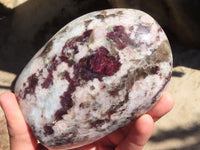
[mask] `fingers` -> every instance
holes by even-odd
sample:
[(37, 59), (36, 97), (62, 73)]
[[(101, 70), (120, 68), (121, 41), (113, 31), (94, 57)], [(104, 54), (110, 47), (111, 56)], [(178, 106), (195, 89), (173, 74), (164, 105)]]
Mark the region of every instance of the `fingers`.
[(15, 96), (13, 93), (8, 92), (1, 95), (0, 96), (0, 104), (5, 114), (5, 115), (7, 122), (8, 130), (10, 137), (10, 142), (11, 150), (25, 150), (30, 149), (28, 150), (35, 149), (37, 142), (36, 140), (25, 121), (23, 116), (20, 110)]
[(166, 114), (167, 113), (173, 108), (174, 102), (174, 101), (170, 93), (167, 92), (166, 91), (158, 102), (148, 113), (151, 117), (152, 115), (153, 120), (156, 121)]
[(174, 102), (174, 101), (170, 93), (166, 92), (165, 92), (159, 101), (148, 113), (148, 114), (142, 116), (135, 121), (136, 122), (131, 124), (127, 126), (129, 127), (132, 126), (132, 128), (129, 128), (129, 131), (125, 133), (128, 133), (128, 137), (127, 137), (117, 146), (116, 150), (141, 150), (146, 143), (150, 137), (153, 131), (154, 121), (156, 121), (167, 113), (173, 108)]
[[(13, 137), (19, 134), (21, 134), (21, 129), (27, 128), (26, 125), (26, 124), (22, 115), (19, 109), (17, 102), (15, 98), (15, 95), (11, 93), (5, 93), (0, 96), (0, 103), (3, 110), (5, 114), (6, 120), (7, 118), (8, 127), (10, 132), (10, 136), (14, 136)], [(20, 126), (20, 128), (16, 128), (16, 126)]]
[(122, 129), (119, 129), (114, 132), (108, 135), (108, 138), (110, 142), (114, 145), (116, 145), (120, 143), (120, 141), (124, 139), (124, 135)]
[[(141, 150), (146, 143), (152, 133), (154, 124), (153, 120), (154, 121), (158, 120), (160, 118), (172, 109), (174, 102), (172, 97), (168, 92), (164, 93), (160, 100), (153, 108), (153, 109), (148, 112), (148, 114), (144, 115), (139, 118), (133, 123), (132, 122), (131, 127), (128, 133), (128, 136), (123, 137), (125, 136), (119, 131), (115, 132), (109, 136), (109, 140), (114, 144), (119, 144), (116, 148), (116, 150)], [(11, 150), (15, 150), (36, 149), (37, 142), (35, 137), (33, 135), (25, 121), (23, 116), (19, 108), (15, 95), (12, 93), (5, 93), (1, 95), (0, 96), (0, 104), (5, 114), (7, 121), (9, 134), (10, 136)], [(95, 148), (96, 147), (91, 147), (91, 149)]]
[(141, 150), (146, 143), (150, 137), (153, 131), (154, 123), (154, 122), (151, 116), (147, 114), (145, 114), (139, 118), (133, 123), (132, 127), (129, 131), (129, 133), (125, 139), (117, 146), (115, 150)]

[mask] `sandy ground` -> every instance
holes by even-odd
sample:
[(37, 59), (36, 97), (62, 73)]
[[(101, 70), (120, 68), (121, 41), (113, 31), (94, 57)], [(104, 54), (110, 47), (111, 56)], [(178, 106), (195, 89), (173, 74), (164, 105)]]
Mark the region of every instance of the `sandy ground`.
[(179, 67), (174, 68), (174, 73), (178, 76), (173, 76), (169, 86), (168, 91), (171, 92), (175, 100), (175, 105), (172, 111), (158, 121), (155, 125), (155, 129), (153, 134), (150, 140), (145, 147), (144, 150), (200, 150), (200, 119), (199, 121), (200, 112), (199, 105), (200, 107), (200, 71), (193, 69), (179, 66)]

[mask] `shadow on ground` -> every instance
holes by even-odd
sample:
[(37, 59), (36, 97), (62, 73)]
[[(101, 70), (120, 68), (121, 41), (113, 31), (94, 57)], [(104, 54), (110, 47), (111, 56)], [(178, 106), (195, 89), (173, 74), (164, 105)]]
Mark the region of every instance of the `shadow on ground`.
[(187, 138), (193, 137), (194, 138), (198, 140), (196, 143), (183, 147), (172, 149), (165, 149), (168, 150), (199, 150), (200, 148), (200, 140), (199, 142), (200, 136), (200, 127), (199, 129), (200, 124), (195, 124), (191, 127), (186, 129), (181, 128), (177, 128), (170, 130), (165, 131), (161, 131), (155, 135), (150, 138), (150, 142), (155, 143), (165, 142), (165, 141), (173, 139), (182, 141), (187, 140)]
[(44, 0), (40, 1), (30, 0), (22, 4), (12, 10), (0, 4), (0, 70), (11, 72), (18, 75), (25, 65), (31, 58), (51, 37), (60, 29), (65, 25), (74, 19), (84, 14), (92, 11), (104, 9), (111, 8), (107, 0), (95, 1), (97, 0), (64, 0), (58, 3), (57, 1), (53, 0)]

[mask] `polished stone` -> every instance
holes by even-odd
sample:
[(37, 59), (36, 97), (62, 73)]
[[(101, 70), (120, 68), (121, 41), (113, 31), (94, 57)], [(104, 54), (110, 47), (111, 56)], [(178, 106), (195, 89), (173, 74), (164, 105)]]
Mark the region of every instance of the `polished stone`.
[(170, 46), (167, 38), (163, 30), (152, 17), (142, 11), (130, 9), (109, 9), (90, 13), (78, 18), (65, 26), (42, 47), (26, 66), (18, 78), (15, 88), (15, 92), (22, 111), (30, 127), (40, 142), (49, 147), (61, 149), (73, 148), (90, 143), (99, 139), (127, 124), (152, 108), (159, 99), (163, 92), (166, 88), (171, 76), (172, 64), (172, 56)]

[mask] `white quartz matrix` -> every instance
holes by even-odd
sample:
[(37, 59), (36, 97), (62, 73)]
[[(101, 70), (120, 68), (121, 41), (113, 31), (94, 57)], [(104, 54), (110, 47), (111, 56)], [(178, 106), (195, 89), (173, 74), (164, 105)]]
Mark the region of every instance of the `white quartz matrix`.
[(171, 77), (172, 63), (172, 58), (171, 49), (167, 38), (164, 32), (154, 19), (147, 14), (141, 11), (132, 9), (110, 9), (90, 13), (76, 19), (65, 26), (42, 47), (26, 66), (18, 78), (15, 88), (16, 95), (23, 114), (33, 132), (40, 142), (51, 149), (66, 149), (75, 148), (95, 141), (122, 127), (148, 111), (159, 100)]

